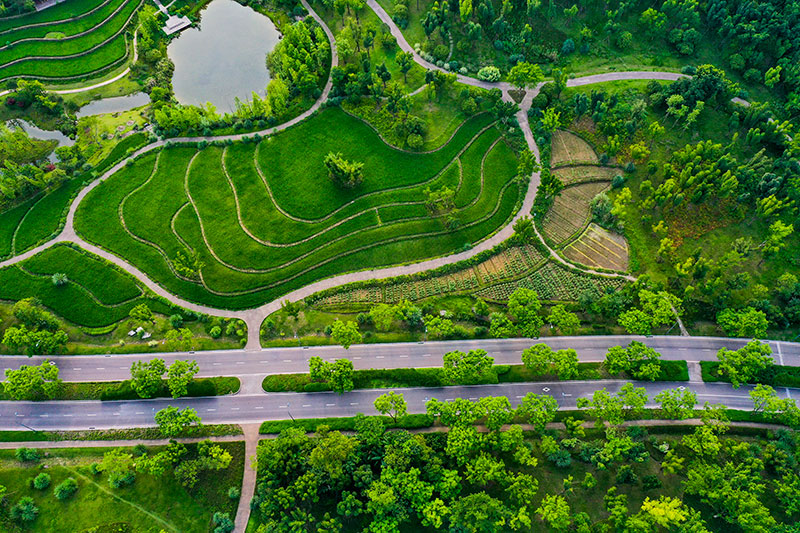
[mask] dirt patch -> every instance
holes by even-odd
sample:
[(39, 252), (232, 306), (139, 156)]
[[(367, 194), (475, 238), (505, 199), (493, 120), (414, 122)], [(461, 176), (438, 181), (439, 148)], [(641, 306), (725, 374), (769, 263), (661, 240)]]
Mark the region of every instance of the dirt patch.
[(591, 145), (580, 137), (572, 133), (562, 130), (558, 130), (553, 134), (551, 142), (552, 146), (550, 166), (553, 167), (569, 164), (580, 163), (597, 164), (599, 160), (594, 150)]
[(610, 182), (594, 182), (575, 185), (564, 188), (554, 201), (552, 206), (546, 215), (543, 222), (543, 231), (546, 238), (557, 245), (568, 240), (589, 224), (591, 214), (590, 209), (591, 200), (598, 194), (610, 186)]

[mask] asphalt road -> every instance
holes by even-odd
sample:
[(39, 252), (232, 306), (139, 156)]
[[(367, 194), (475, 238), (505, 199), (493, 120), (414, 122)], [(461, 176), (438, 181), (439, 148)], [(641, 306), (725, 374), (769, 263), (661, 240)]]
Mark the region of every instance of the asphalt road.
[[(169, 363), (177, 359), (195, 359), (200, 367), (199, 377), (222, 376), (250, 377), (281, 373), (308, 373), (308, 359), (314, 355), (330, 361), (340, 358), (351, 359), (356, 369), (383, 368), (420, 368), (441, 366), (443, 354), (455, 350), (485, 349), (494, 359), (496, 364), (520, 364), (523, 350), (537, 343), (546, 343), (555, 349), (574, 348), (582, 362), (602, 361), (611, 346), (626, 345), (633, 340), (640, 340), (657, 350), (664, 359), (694, 361), (716, 360), (718, 350), (723, 347), (736, 349), (747, 343), (747, 339), (669, 336), (642, 337), (632, 336), (579, 336), (575, 337), (550, 337), (539, 339), (489, 339), (410, 343), (372, 344), (353, 345), (348, 351), (336, 346), (270, 348), (253, 351), (238, 350), (122, 355), (64, 356), (51, 357), (58, 365), (63, 381), (111, 381), (129, 379), (132, 362), (160, 357)], [(800, 366), (800, 343), (770, 341), (777, 364)], [(7, 369), (15, 369), (24, 364), (38, 364), (44, 357), (0, 356), (0, 376)]]
[[(162, 399), (127, 401), (0, 402), (0, 430), (61, 430), (98, 429), (153, 426), (155, 412), (169, 405), (195, 408), (205, 424), (250, 423), (280, 419), (353, 416), (358, 413), (376, 414), (372, 405), (375, 398), (386, 390), (356, 390), (342, 395), (328, 392), (316, 393), (267, 393), (207, 398)], [(589, 396), (596, 390), (604, 388), (611, 392), (618, 390), (627, 381), (617, 380), (549, 382), (427, 388), (395, 389), (405, 395), (410, 413), (425, 413), (425, 402), (429, 399), (451, 400), (455, 398), (477, 399), (486, 396), (507, 396), (514, 405), (527, 393), (549, 394), (556, 398), (562, 408), (574, 408), (578, 397)], [(697, 392), (700, 406), (706, 401), (723, 404), (731, 408), (752, 409), (752, 402), (748, 397), (749, 387), (734, 388), (724, 383), (648, 383), (636, 384), (645, 387), (651, 399), (662, 390), (684, 386)], [(779, 394), (783, 397), (792, 396), (797, 397), (800, 391), (780, 389)]]
[[(662, 336), (649, 338), (625, 336), (598, 336), (594, 337), (555, 337), (543, 339), (503, 339), (367, 345), (356, 345), (346, 351), (340, 347), (280, 348), (251, 351), (239, 350), (191, 353), (58, 357), (57, 362), (64, 381), (90, 381), (127, 379), (131, 362), (158, 356), (170, 362), (176, 359), (193, 358), (199, 362), (202, 376), (238, 376), (245, 385), (240, 393), (226, 397), (141, 400), (129, 401), (0, 402), (0, 429), (7, 430), (29, 428), (45, 430), (134, 427), (153, 425), (154, 413), (168, 405), (195, 408), (206, 423), (251, 423), (274, 419), (350, 416), (360, 412), (373, 415), (372, 400), (386, 390), (360, 390), (340, 395), (333, 393), (264, 393), (260, 388), (261, 377), (270, 373), (307, 372), (307, 359), (317, 354), (328, 360), (344, 357), (351, 358), (357, 368), (440, 367), (443, 353), (453, 350), (486, 349), (498, 363), (519, 363), (522, 350), (538, 342), (545, 342), (556, 349), (571, 347), (577, 349), (581, 361), (601, 361), (609, 347), (640, 339), (660, 352), (664, 359), (695, 361), (714, 360), (718, 349), (724, 347), (735, 349), (746, 343), (744, 339)], [(404, 393), (411, 413), (424, 412), (425, 401), (434, 397), (444, 400), (459, 398), (476, 399), (485, 396), (508, 396), (514, 404), (528, 392), (552, 394), (564, 408), (574, 408), (578, 397), (586, 396), (603, 387), (615, 392), (626, 382), (621, 380), (546, 382), (435, 388), (395, 389)], [(652, 399), (660, 390), (685, 386), (697, 392), (700, 405), (706, 401), (744, 409), (752, 408), (748, 387), (733, 389), (729, 384), (695, 382), (663, 383), (642, 383)], [(800, 344), (771, 341), (776, 360), (780, 364), (800, 366)], [(41, 358), (1, 356), (2, 369), (38, 362)], [(800, 396), (800, 391), (782, 388), (778, 392), (784, 397)]]

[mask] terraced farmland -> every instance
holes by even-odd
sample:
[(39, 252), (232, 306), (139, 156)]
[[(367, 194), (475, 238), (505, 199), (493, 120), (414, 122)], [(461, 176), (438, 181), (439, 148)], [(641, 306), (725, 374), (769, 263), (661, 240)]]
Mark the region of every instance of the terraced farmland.
[(627, 242), (621, 235), (610, 232), (592, 222), (576, 241), (567, 246), (564, 250), (564, 255), (572, 261), (589, 267), (620, 271), (627, 271), (629, 252)]
[(123, 64), (133, 46), (128, 29), (145, 0), (87, 0), (80, 2), (69, 2), (41, 12), (4, 22), (0, 28), (0, 80), (19, 77), (57, 81), (101, 74)]
[[(76, 229), (84, 238), (127, 259), (175, 294), (210, 305), (233, 308), (253, 306), (279, 297), (293, 289), (339, 273), (424, 259), (450, 253), (486, 237), (509, 221), (523, 192), (513, 181), (517, 159), (487, 114), (466, 121), (442, 149), (423, 154), (400, 151), (383, 143), (367, 125), (337, 109), (329, 109), (295, 127), (260, 142), (207, 147), (175, 146), (142, 157), (98, 186), (82, 202), (76, 216)], [(328, 177), (322, 161), (328, 152), (340, 152), (346, 159), (364, 162), (364, 183), (354, 189), (338, 189)], [(453, 189), (459, 226), (453, 230), (446, 229), (443, 217), (425, 213), (425, 188), (437, 189), (446, 185)], [(180, 267), (196, 253), (197, 277)]]
[(590, 202), (595, 196), (609, 187), (609, 182), (591, 182), (571, 186), (563, 189), (554, 201), (553, 205), (544, 218), (543, 223), (544, 235), (550, 241), (556, 244), (564, 243), (573, 237), (589, 223), (590, 215)]
[(598, 163), (598, 158), (592, 146), (576, 134), (561, 130), (557, 130), (553, 134), (551, 142), (552, 146), (551, 160), (550, 161), (551, 167), (556, 167), (569, 164), (594, 164)]

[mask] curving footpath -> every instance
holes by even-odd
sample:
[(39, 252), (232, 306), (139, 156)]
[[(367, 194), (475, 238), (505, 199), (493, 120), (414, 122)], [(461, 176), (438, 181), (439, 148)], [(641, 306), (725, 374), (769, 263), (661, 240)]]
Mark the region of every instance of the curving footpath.
[[(171, 293), (123, 258), (85, 241), (75, 232), (74, 219), (78, 206), (90, 191), (124, 167), (127, 161), (167, 145), (216, 140), (240, 141), (246, 137), (272, 135), (291, 127), (313, 115), (328, 99), (332, 86), (330, 74), (320, 97), (309, 109), (285, 123), (258, 132), (211, 137), (183, 137), (157, 141), (141, 148), (114, 166), (80, 192), (70, 206), (64, 228), (56, 238), (24, 253), (0, 262), (0, 268), (19, 263), (57, 243), (72, 243), (113, 263), (138, 279), (154, 293), (192, 311), (244, 320), (248, 328), (247, 351), (260, 349), (259, 329), (266, 316), (280, 309), (282, 300), (300, 300), (317, 292), (349, 283), (418, 273), (469, 259), (480, 253), (491, 249), (513, 236), (513, 223), (531, 212), (541, 177), (539, 172), (533, 172), (520, 209), (508, 224), (467, 251), (410, 264), (347, 273), (320, 280), (290, 292), (277, 299), (255, 308), (234, 311), (210, 307), (185, 300)], [(666, 72), (633, 71), (597, 74), (568, 80), (567, 87), (575, 87), (604, 82), (627, 80), (654, 80), (673, 81), (686, 76), (680, 73)], [(374, 0), (367, 0), (367, 4), (388, 27), (402, 50), (412, 53), (415, 61), (426, 69), (445, 71), (420, 57), (408, 43), (400, 30), (385, 10)], [(516, 117), (529, 148), (538, 161), (539, 150), (530, 128), (527, 114), (533, 99), (545, 83), (541, 83), (525, 94)], [(499, 88), (505, 101), (512, 101), (509, 92), (513, 87), (506, 82), (492, 83), (457, 74), (458, 83), (489, 89)], [(597, 271), (573, 264), (548, 247), (551, 259), (569, 268), (596, 276), (624, 278), (628, 280), (636, 280), (634, 276)], [(325, 32), (331, 44), (331, 67), (338, 65), (338, 57), (333, 32), (305, 0), (300, 1)], [(90, 87), (94, 88), (116, 81), (112, 79)], [(91, 88), (56, 91), (62, 94)]]

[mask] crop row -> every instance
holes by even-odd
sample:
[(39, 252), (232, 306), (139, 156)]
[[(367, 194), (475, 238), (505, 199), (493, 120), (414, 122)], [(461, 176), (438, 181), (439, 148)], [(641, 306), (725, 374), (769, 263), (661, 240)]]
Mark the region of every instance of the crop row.
[(624, 280), (617, 278), (610, 278), (581, 274), (552, 263), (547, 263), (544, 267), (525, 277), (515, 281), (496, 284), (477, 291), (475, 295), (488, 300), (501, 302), (507, 301), (509, 296), (518, 288), (522, 287), (535, 290), (541, 299), (553, 301), (576, 301), (580, 295), (589, 290), (595, 289), (602, 294), (619, 287), (624, 284)]

